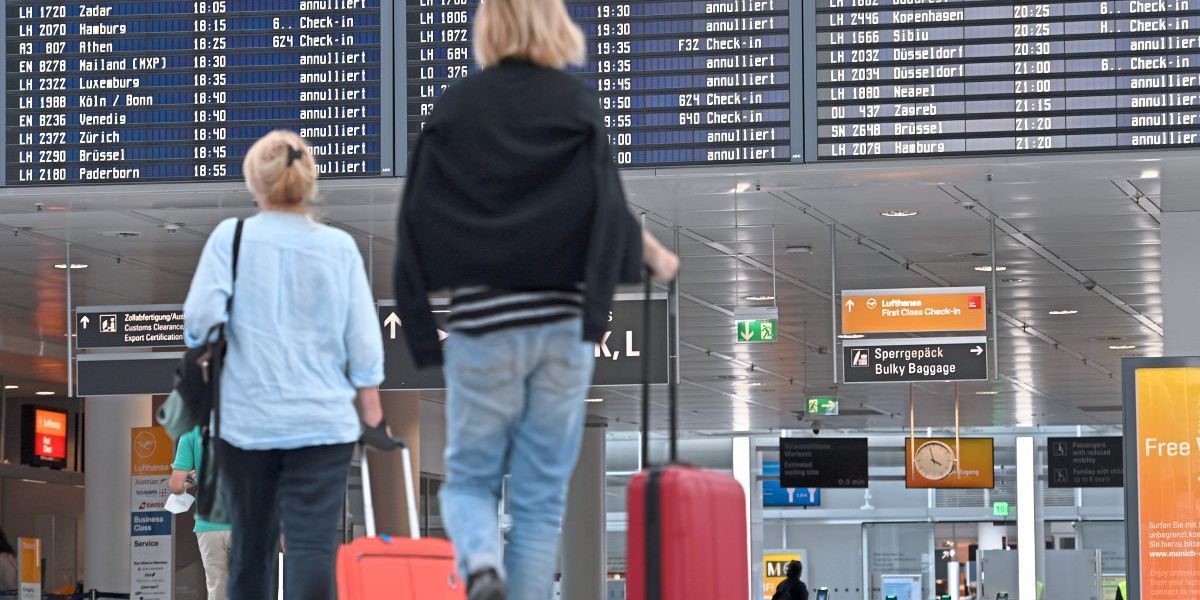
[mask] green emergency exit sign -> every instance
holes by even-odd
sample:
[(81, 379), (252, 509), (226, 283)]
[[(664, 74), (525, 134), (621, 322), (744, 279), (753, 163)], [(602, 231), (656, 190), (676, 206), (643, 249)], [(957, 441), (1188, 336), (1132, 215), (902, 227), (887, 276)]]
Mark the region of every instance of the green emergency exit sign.
[(736, 341), (740, 343), (773, 343), (777, 341), (777, 320), (772, 319), (768, 320), (749, 320), (737, 322)]
[(839, 415), (839, 400), (835, 397), (829, 397), (811, 397), (807, 399), (807, 414), (819, 416), (835, 416)]
[(1010, 504), (1007, 502), (994, 502), (993, 507), (993, 515), (996, 517), (1008, 517), (1010, 514)]

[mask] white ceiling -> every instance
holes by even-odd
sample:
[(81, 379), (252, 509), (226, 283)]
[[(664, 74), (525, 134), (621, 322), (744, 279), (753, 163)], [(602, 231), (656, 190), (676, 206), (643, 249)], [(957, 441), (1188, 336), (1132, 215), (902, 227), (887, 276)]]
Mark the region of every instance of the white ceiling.
[[(808, 392), (831, 391), (831, 227), (837, 230), (837, 289), (990, 285), (990, 275), (973, 267), (990, 263), (991, 217), (998, 223), (998, 263), (1008, 267), (999, 290), (1000, 381), (961, 385), (963, 426), (1118, 424), (1120, 357), (1160, 354), (1162, 346), (1161, 258), (1158, 226), (1162, 187), (1191, 176), (1192, 153), (1125, 154), (1019, 159), (917, 161), (763, 167), (638, 170), (625, 173), (630, 203), (645, 216), (652, 231), (671, 244), (678, 225), (682, 258), (683, 428), (695, 432), (766, 431), (799, 426), (795, 416)], [(63, 271), (54, 269), (71, 243), (72, 261), (90, 265), (73, 274), (72, 306), (181, 302), (205, 237), (221, 219), (254, 211), (247, 194), (237, 184), (0, 190), (0, 370), (25, 391), (50, 385), (65, 392), (66, 285)], [(321, 211), (334, 225), (350, 230), (373, 259), (376, 295), (388, 299), (399, 180), (326, 182)], [(841, 386), (843, 416), (825, 419), (824, 428), (885, 429), (908, 426), (908, 388), (903, 385)], [(734, 344), (732, 312), (747, 295), (777, 295), (784, 338), (775, 345)], [(918, 427), (953, 424), (954, 385), (916, 385)], [(606, 400), (592, 409), (619, 429), (638, 423), (637, 388), (596, 390)], [(917, 209), (919, 216), (900, 219), (880, 216), (886, 209)], [(786, 246), (811, 245), (813, 254), (785, 254)], [(1075, 316), (1049, 316), (1049, 309), (1079, 309)], [(1109, 350), (1116, 343), (1138, 345), (1134, 352)]]

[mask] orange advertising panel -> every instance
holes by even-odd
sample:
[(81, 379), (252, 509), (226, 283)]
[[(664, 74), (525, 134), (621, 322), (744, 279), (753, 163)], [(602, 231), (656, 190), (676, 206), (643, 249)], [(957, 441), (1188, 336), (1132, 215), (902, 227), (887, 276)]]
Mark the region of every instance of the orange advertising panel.
[(1200, 409), (1200, 367), (1140, 368), (1135, 371), (1136, 447), (1126, 449), (1136, 454), (1138, 553), (1140, 564), (1140, 598), (1148, 600), (1194, 600), (1200, 588), (1200, 483)]
[(908, 438), (905, 445), (906, 488), (973, 489), (991, 489), (995, 487), (994, 476), (994, 440), (989, 438), (951, 438)]
[(986, 296), (984, 287), (960, 287), (877, 290), (847, 290), (842, 292), (842, 333), (849, 334), (929, 332), (956, 332), (985, 331), (987, 327)]
[(41, 585), (41, 541), (37, 538), (18, 538), (19, 584)]

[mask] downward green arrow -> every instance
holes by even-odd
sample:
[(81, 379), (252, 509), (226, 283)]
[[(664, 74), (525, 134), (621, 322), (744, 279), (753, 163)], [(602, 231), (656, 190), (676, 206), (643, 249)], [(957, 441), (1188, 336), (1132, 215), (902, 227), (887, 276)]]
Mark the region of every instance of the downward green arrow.
[(740, 334), (743, 341), (749, 341), (753, 336), (753, 331), (751, 323), (743, 323), (740, 327)]

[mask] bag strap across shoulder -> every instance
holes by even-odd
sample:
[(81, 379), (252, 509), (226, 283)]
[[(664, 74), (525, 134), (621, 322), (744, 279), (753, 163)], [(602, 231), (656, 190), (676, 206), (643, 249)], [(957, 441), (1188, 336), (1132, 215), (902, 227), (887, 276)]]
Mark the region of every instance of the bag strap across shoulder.
[(238, 219), (235, 231), (232, 249), (231, 271), (232, 275), (230, 292), (230, 296), (227, 300), (227, 319), (231, 316), (235, 294), (234, 291), (237, 279), (240, 250), (241, 243), (245, 220), (243, 219)]
[[(238, 219), (235, 231), (232, 250), (230, 295), (227, 300), (226, 309), (226, 326), (232, 316), (241, 243), (245, 220)], [(223, 355), (217, 363), (218, 369), (213, 381), (213, 401), (212, 412), (215, 438), (219, 441), (221, 434), (221, 403), (220, 398), (221, 394), (220, 371), (223, 367), (224, 358)]]

